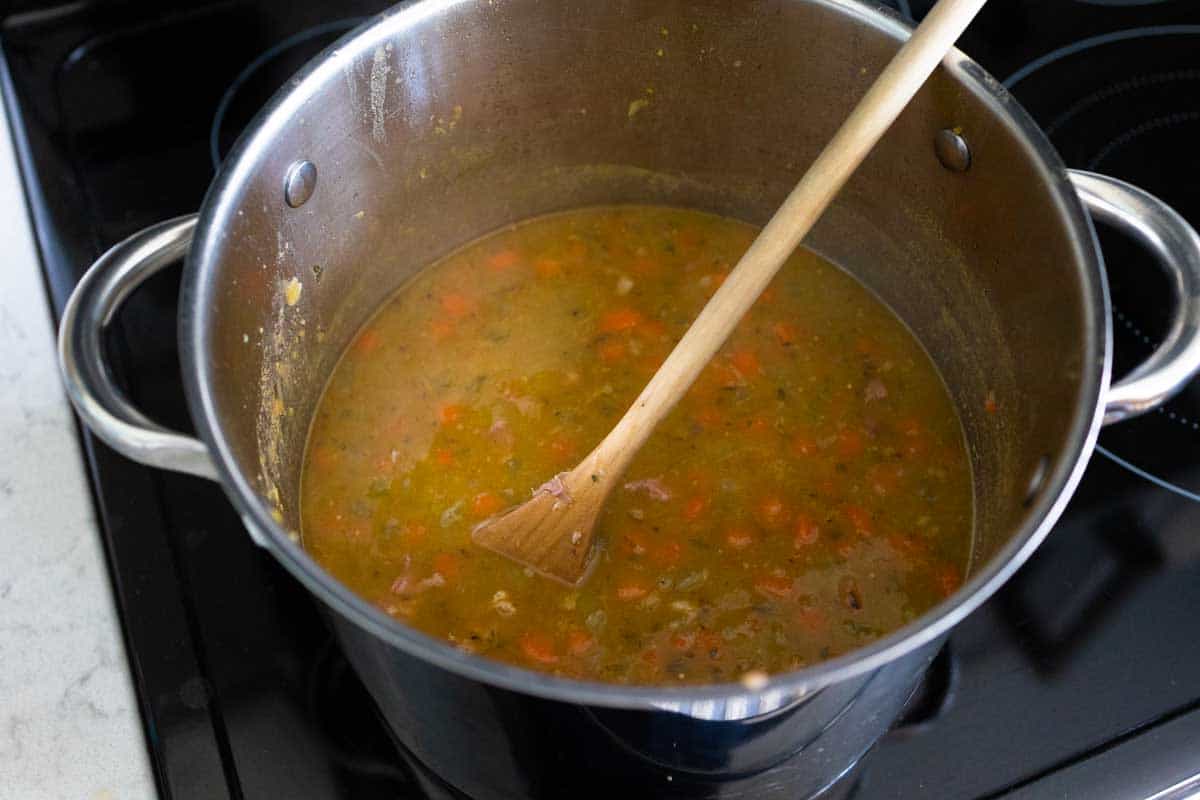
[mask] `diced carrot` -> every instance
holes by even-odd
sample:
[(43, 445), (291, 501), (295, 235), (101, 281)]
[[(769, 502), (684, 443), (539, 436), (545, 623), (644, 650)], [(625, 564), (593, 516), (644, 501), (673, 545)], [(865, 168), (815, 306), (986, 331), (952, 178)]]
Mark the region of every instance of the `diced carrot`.
[(603, 333), (614, 333), (633, 329), (640, 325), (644, 319), (642, 314), (632, 308), (619, 308), (607, 312), (601, 316), (599, 323), (599, 330)]
[(559, 658), (555, 651), (553, 641), (545, 634), (531, 631), (524, 634), (520, 637), (519, 646), (526, 657), (533, 661), (546, 665), (558, 663)]
[(784, 322), (777, 322), (772, 329), (774, 334), (778, 342), (784, 346), (791, 346), (799, 339), (799, 333), (796, 327), (792, 324)]
[(989, 390), (986, 395), (984, 401), (984, 409), (987, 414), (996, 414), (998, 407), (994, 391)]
[(709, 429), (717, 427), (723, 420), (723, 416), (720, 410), (714, 405), (706, 405), (701, 408), (693, 415), (693, 419), (701, 426)]
[(444, 404), (438, 408), (438, 421), (443, 425), (450, 425), (460, 422), (466, 413), (466, 408), (460, 404)]
[(800, 550), (812, 545), (818, 540), (820, 531), (819, 526), (809, 515), (801, 513), (796, 516), (793, 526), (794, 534), (794, 545), (795, 549)]
[(443, 318), (439, 318), (432, 321), (430, 325), (430, 331), (435, 341), (443, 341), (451, 336), (454, 332), (456, 327), (454, 321)]
[(708, 505), (708, 500), (702, 496), (697, 495), (688, 499), (681, 512), (682, 516), (688, 520), (696, 520), (704, 513)]
[(601, 341), (598, 347), (598, 354), (602, 362), (609, 364), (617, 363), (625, 358), (627, 350), (625, 343), (620, 340), (608, 338)]
[(410, 543), (414, 543), (419, 542), (424, 539), (427, 533), (427, 528), (423, 524), (411, 522), (407, 522), (401, 528), (401, 537)]
[(793, 582), (790, 578), (768, 574), (761, 576), (755, 581), (754, 586), (755, 590), (763, 595), (776, 598), (785, 598), (790, 596), (793, 588)]
[(585, 654), (594, 645), (594, 639), (586, 633), (580, 630), (573, 630), (568, 633), (567, 640), (567, 646), (568, 652), (572, 655), (579, 656)]
[(873, 358), (877, 358), (880, 352), (879, 341), (867, 336), (859, 336), (855, 342), (855, 350), (860, 354)]
[(434, 455), (435, 461), (442, 466), (449, 466), (454, 464), (456, 460), (451, 450), (444, 448), (439, 448), (435, 450)]
[(734, 527), (727, 530), (725, 536), (726, 542), (732, 547), (739, 550), (748, 547), (754, 543), (754, 535), (748, 530), (741, 527)]
[(870, 514), (860, 506), (848, 504), (841, 509), (843, 515), (853, 528), (860, 533), (869, 534), (873, 531), (873, 521)]
[(626, 601), (638, 600), (644, 597), (649, 593), (647, 588), (637, 583), (627, 583), (618, 586), (616, 594), (619, 599)]
[(855, 458), (862, 454), (864, 447), (863, 439), (861, 435), (858, 431), (850, 429), (844, 429), (838, 433), (836, 445), (836, 451), (839, 458), (846, 460)]
[(647, 531), (640, 528), (634, 528), (623, 532), (619, 541), (619, 545), (623, 551), (630, 555), (641, 556), (647, 553), (650, 536)]
[(755, 507), (755, 518), (762, 527), (768, 530), (777, 530), (786, 525), (789, 515), (786, 503), (777, 495), (769, 494), (760, 498)]
[(475, 517), (482, 518), (492, 516), (503, 508), (504, 502), (500, 496), (491, 492), (483, 492), (475, 496), (472, 501), (472, 512)]
[(575, 442), (567, 436), (557, 436), (550, 441), (548, 447), (549, 451), (557, 461), (562, 462), (569, 460), (574, 456), (577, 450)]
[(704, 372), (716, 386), (723, 388), (731, 388), (745, 385), (746, 381), (744, 376), (730, 364), (718, 361), (712, 361)]
[(540, 258), (535, 263), (535, 270), (539, 277), (544, 278), (551, 278), (560, 275), (562, 271), (562, 266), (561, 262), (555, 259), (547, 258)]
[(693, 633), (675, 633), (670, 638), (670, 643), (672, 647), (678, 650), (685, 651), (692, 648), (696, 641), (696, 635)]
[(650, 549), (649, 560), (656, 566), (667, 568), (677, 565), (682, 558), (683, 547), (680, 542), (673, 540), (668, 540), (657, 544)]
[(368, 328), (361, 333), (354, 342), (352, 349), (359, 355), (366, 355), (376, 350), (382, 342), (382, 337), (375, 331)]
[(433, 560), (433, 569), (435, 573), (440, 573), (447, 582), (452, 582), (460, 575), (462, 567), (462, 559), (456, 554), (447, 552), (443, 552), (436, 555)]
[(490, 269), (494, 271), (505, 271), (517, 265), (520, 261), (520, 257), (516, 250), (512, 249), (506, 249), (495, 253), (487, 259), (487, 264)]
[(948, 596), (958, 589), (962, 582), (962, 576), (960, 570), (948, 565), (939, 570), (937, 574), (937, 583), (944, 596)]
[(457, 318), (461, 318), (473, 312), (477, 307), (477, 302), (460, 292), (451, 292), (441, 296), (440, 302), (442, 309), (453, 317)]
[(660, 661), (660, 655), (657, 649), (653, 646), (650, 646), (641, 652), (639, 657), (643, 662), (652, 666), (657, 666)]
[(816, 453), (817, 447), (815, 439), (809, 434), (801, 432), (793, 435), (791, 442), (791, 450), (794, 455), (803, 457), (812, 455)]

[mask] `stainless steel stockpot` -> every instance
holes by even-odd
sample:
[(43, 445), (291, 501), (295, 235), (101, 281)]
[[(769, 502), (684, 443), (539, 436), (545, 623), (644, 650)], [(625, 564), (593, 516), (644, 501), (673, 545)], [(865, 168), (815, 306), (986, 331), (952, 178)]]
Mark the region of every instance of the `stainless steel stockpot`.
[[(976, 538), (969, 580), (958, 592), (911, 624), (853, 653), (772, 679), (760, 691), (733, 684), (684, 689), (618, 686), (559, 679), (469, 655), (397, 623), (338, 583), (308, 556), (297, 539), (299, 475), (308, 425), (328, 373), (359, 324), (411, 273), (480, 234), (533, 215), (577, 206), (631, 202), (685, 205), (762, 223), (909, 33), (894, 16), (851, 0), (613, 0), (423, 0), (398, 7), (343, 39), (311, 63), (257, 117), (217, 176), (199, 214), (156, 225), (115, 246), (83, 277), (63, 317), (60, 345), (64, 378), (79, 415), (103, 440), (135, 460), (220, 481), (252, 536), (325, 603), (338, 638), (395, 732), (417, 760), (474, 797), (515, 797), (624, 792), (633, 796), (806, 796), (840, 776), (893, 721), (948, 630), (988, 597), (1037, 547), (1064, 507), (1090, 456), (1099, 427), (1157, 406), (1200, 367), (1200, 238), (1180, 217), (1153, 197), (1111, 178), (1065, 170), (1047, 141), (1002, 87), (961, 53), (952, 53), (849, 184), (806, 242), (864, 282), (902, 317), (934, 356), (960, 409), (974, 471)], [(133, 408), (113, 385), (102, 357), (101, 334), (116, 308), (149, 274), (186, 257), (179, 317), (184, 382), (199, 440), (164, 429)], [(1154, 251), (1171, 278), (1177, 318), (1163, 344), (1137, 371), (1110, 386), (1111, 340), (1107, 286), (1090, 218), (1120, 227)]]

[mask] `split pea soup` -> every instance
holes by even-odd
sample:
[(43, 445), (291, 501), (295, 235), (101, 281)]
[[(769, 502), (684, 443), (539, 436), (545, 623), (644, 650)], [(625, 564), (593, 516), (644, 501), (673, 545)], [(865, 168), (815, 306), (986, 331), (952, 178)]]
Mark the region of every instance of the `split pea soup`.
[(848, 275), (808, 250), (795, 253), (679, 405), (648, 440), (600, 515), (594, 570), (582, 587), (569, 588), (471, 543), (470, 530), (480, 521), (530, 497), (530, 490), (578, 462), (619, 419), (757, 234), (748, 224), (684, 209), (614, 206), (536, 218), (481, 239), (417, 274), (358, 333), (331, 376), (312, 425), (302, 477), (302, 538), (312, 556), (342, 582), (393, 617), (469, 652), (571, 678), (644, 685), (718, 683), (796, 669), (857, 648), (911, 621), (956, 589), (964, 577), (973, 532), (971, 479), (963, 433), (946, 388), (926, 352), (890, 310)]

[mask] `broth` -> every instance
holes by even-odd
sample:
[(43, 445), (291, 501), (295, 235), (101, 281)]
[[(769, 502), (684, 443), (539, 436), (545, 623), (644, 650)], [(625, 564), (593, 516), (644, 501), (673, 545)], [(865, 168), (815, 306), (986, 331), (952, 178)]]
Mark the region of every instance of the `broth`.
[(615, 424), (758, 232), (750, 225), (689, 210), (633, 206), (581, 210), (531, 220), (479, 240), (418, 274), (357, 334), (330, 379), (311, 429), (302, 478), (302, 534), (305, 547), (334, 576), (397, 619), (470, 652), (579, 679), (642, 684), (714, 683), (799, 668), (863, 645), (915, 618), (957, 588), (965, 573), (972, 533), (971, 475), (961, 427), (940, 375), (911, 333), (882, 303), (845, 273), (806, 249), (796, 252), (686, 396), (644, 446), (600, 516), (595, 570), (581, 588), (563, 586), (471, 543), (470, 530), (478, 521), (529, 498), (530, 490), (578, 462)]

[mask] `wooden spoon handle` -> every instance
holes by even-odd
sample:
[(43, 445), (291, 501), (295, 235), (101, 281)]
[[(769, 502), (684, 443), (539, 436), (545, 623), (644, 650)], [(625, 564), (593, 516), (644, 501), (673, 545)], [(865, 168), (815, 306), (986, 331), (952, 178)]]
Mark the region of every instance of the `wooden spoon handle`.
[(877, 79), (759, 235), (624, 416), (586, 460), (609, 474), (620, 474), (657, 425), (680, 400), (838, 192), (926, 80), (983, 5), (986, 0), (940, 0)]

